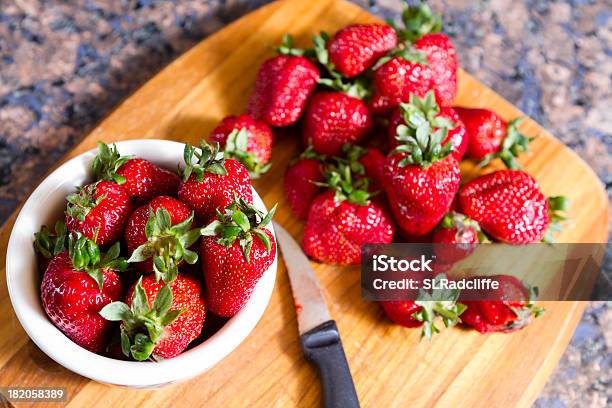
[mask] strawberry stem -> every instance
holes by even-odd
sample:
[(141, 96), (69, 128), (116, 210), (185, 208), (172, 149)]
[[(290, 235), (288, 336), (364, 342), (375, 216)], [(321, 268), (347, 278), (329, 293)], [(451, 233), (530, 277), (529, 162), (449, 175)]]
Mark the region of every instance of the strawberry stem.
[(515, 159), (522, 153), (529, 152), (529, 143), (537, 137), (529, 137), (525, 135), (518, 130), (518, 127), (523, 120), (523, 117), (519, 117), (509, 122), (507, 126), (506, 135), (498, 152), (492, 153), (485, 156), (479, 164), (480, 167), (483, 167), (490, 163), (490, 161), (498, 157), (500, 158), (507, 168), (515, 170), (522, 168)]
[(248, 135), (246, 127), (239, 130), (235, 129), (228, 135), (224, 149), (224, 158), (232, 158), (242, 163), (247, 169), (253, 179), (258, 178), (264, 173), (268, 171), (271, 166), (271, 163), (267, 163), (263, 164), (257, 156), (247, 150), (248, 144)]
[(120, 243), (118, 242), (111, 246), (105, 254), (102, 254), (97, 244), (80, 233), (76, 232), (69, 235), (67, 248), (69, 256), (72, 262), (74, 270), (79, 271), (84, 271), (95, 280), (101, 290), (103, 289), (104, 277), (104, 270), (125, 271), (128, 267), (128, 262), (123, 258), (119, 257), (120, 253)]
[(51, 259), (53, 257), (66, 250), (66, 246), (67, 228), (63, 221), (57, 221), (52, 231), (46, 226), (42, 226), (39, 232), (35, 233), (34, 245), (35, 251), (47, 259)]
[(127, 357), (131, 357), (138, 361), (143, 361), (150, 358), (155, 347), (162, 337), (165, 327), (175, 321), (184, 310), (171, 310), (173, 298), (171, 288), (169, 284), (162, 286), (157, 293), (152, 305), (149, 304), (149, 299), (142, 285), (142, 276), (135, 286), (130, 306), (120, 301), (109, 303), (98, 313), (105, 319), (111, 321), (121, 321), (121, 346), (123, 354)]
[(206, 172), (217, 175), (227, 175), (227, 171), (224, 165), (225, 158), (223, 152), (219, 150), (218, 142), (213, 145), (209, 144), (202, 140), (199, 147), (195, 147), (189, 144), (185, 144), (184, 155), (185, 168), (178, 171), (182, 174), (183, 181), (187, 181), (193, 173), (195, 177), (196, 181), (202, 182)]
[[(435, 322), (439, 316), (446, 328), (453, 326), (460, 322), (459, 316), (466, 310), (466, 306), (457, 302), (460, 292), (458, 289), (440, 289), (435, 286), (433, 290), (429, 293), (421, 289), (415, 303), (421, 307), (421, 310), (411, 315), (416, 319), (423, 322), (423, 328), (421, 334), (421, 338), (426, 338), (430, 340), (434, 334), (440, 332)], [(445, 278), (445, 274), (439, 274), (434, 279), (434, 285), (438, 285)]]
[(271, 252), (271, 241), (264, 229), (271, 221), (277, 208), (276, 204), (267, 214), (260, 211), (240, 197), (234, 196), (234, 202), (226, 207), (223, 213), (217, 210), (217, 221), (216, 219), (200, 230), (201, 236), (219, 236), (217, 243), (226, 247), (232, 246), (237, 240), (247, 263), (250, 263), (250, 253), (255, 235), (264, 245), (267, 252)]
[(124, 163), (133, 158), (133, 156), (121, 156), (119, 153), (115, 144), (110, 146), (100, 141), (98, 143), (98, 152), (92, 162), (92, 171), (94, 175), (94, 179), (97, 181), (103, 180), (116, 182), (118, 184), (122, 184), (127, 180), (116, 172)]
[(399, 143), (398, 147), (393, 150), (390, 154), (401, 153), (406, 153), (406, 157), (398, 164), (402, 167), (410, 164), (415, 164), (425, 168), (451, 154), (453, 147), (451, 141), (444, 142), (450, 129), (454, 129), (455, 123), (446, 118), (439, 116), (440, 110), (433, 91), (429, 91), (423, 99), (411, 93), (409, 103), (401, 103), (400, 107), (405, 124), (398, 125), (396, 129), (396, 139)]
[(170, 214), (165, 208), (159, 208), (155, 213), (151, 210), (145, 229), (147, 241), (134, 250), (128, 261), (129, 263), (140, 262), (153, 258), (153, 269), (157, 282), (161, 279), (168, 284), (178, 277), (178, 266), (182, 260), (193, 265), (199, 260), (197, 253), (188, 249), (200, 238), (200, 228), (191, 229), (193, 218), (193, 212), (186, 220), (172, 226)]
[(440, 32), (442, 27), (442, 18), (440, 14), (434, 13), (431, 9), (425, 2), (421, 2), (418, 6), (411, 6), (407, 1), (401, 16), (403, 27), (404, 28), (398, 29), (392, 21), (390, 25), (395, 28), (400, 40), (407, 42), (414, 42), (426, 34), (435, 33)]
[(563, 222), (569, 220), (565, 212), (569, 209), (570, 200), (564, 196), (552, 196), (547, 199), (548, 203), (548, 212), (549, 222), (548, 227), (542, 240), (545, 243), (554, 243), (554, 234), (559, 233), (563, 231)]

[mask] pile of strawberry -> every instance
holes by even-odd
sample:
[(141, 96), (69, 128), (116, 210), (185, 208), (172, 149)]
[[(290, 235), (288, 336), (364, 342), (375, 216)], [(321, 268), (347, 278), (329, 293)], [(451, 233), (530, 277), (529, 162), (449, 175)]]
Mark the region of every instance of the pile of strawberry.
[[(296, 218), (305, 219), (303, 249), (312, 259), (329, 264), (359, 264), (362, 244), (398, 242), (473, 243), (494, 241), (515, 244), (549, 241), (567, 204), (562, 197), (545, 197), (535, 179), (520, 169), (515, 157), (528, 150), (530, 139), (519, 131), (520, 118), (507, 122), (491, 110), (453, 107), (457, 89), (457, 54), (449, 38), (441, 32), (441, 18), (424, 5), (406, 8), (402, 14), (403, 27), (381, 24), (358, 24), (347, 26), (330, 37), (325, 33), (314, 36), (312, 49), (296, 49), (288, 35), (277, 49), (279, 55), (266, 60), (259, 69), (254, 90), (249, 99), (248, 114), (272, 127), (285, 127), (300, 122), (304, 151), (286, 170), (284, 184), (287, 200)], [(520, 297), (500, 303), (472, 302), (464, 313), (464, 322), (484, 332), (522, 327), (529, 320), (522, 311), (533, 309), (528, 289), (508, 277), (507, 291)], [(466, 306), (457, 304), (457, 293), (447, 293), (431, 302), (389, 302), (382, 305), (392, 321), (408, 326), (420, 325), (441, 314), (446, 324), (455, 324)], [(476, 161), (483, 167), (498, 158), (510, 169), (491, 172), (462, 185), (459, 163), (465, 158)]]
[[(175, 357), (207, 335), (205, 323), (211, 314), (221, 318), (231, 318), (245, 305), (259, 279), (274, 261), (276, 254), (275, 240), (268, 228), (275, 209), (266, 214), (254, 208), (249, 170), (229, 153), (219, 152), (218, 147), (202, 142), (199, 147), (185, 145), (184, 164), (177, 173), (161, 168), (144, 159), (120, 155), (116, 147), (99, 143), (99, 152), (92, 163), (93, 181), (68, 196), (64, 220), (59, 220), (52, 229), (44, 227), (34, 238), (42, 275), (41, 296), (43, 307), (50, 320), (70, 339), (87, 350), (112, 357), (138, 360), (157, 360)], [(241, 139), (235, 131), (232, 138)]]

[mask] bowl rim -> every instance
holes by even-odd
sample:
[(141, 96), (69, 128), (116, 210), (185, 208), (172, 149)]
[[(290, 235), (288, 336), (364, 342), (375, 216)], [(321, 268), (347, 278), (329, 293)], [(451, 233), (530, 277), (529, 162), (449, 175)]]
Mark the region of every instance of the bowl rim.
[[(252, 331), (262, 316), (270, 300), (274, 287), (277, 269), (278, 251), (272, 264), (264, 273), (244, 307), (224, 324), (216, 333), (199, 345), (171, 359), (155, 362), (122, 361), (99, 355), (82, 348), (73, 342), (50, 322), (40, 302), (39, 285), (35, 285), (37, 304), (33, 305), (27, 300), (25, 291), (33, 290), (19, 284), (20, 269), (18, 260), (29, 254), (30, 260), (36, 264), (36, 255), (31, 244), (28, 248), (19, 247), (18, 242), (21, 238), (20, 228), (36, 209), (43, 205), (45, 192), (60, 177), (66, 176), (70, 179), (70, 170), (80, 169), (86, 173), (98, 148), (94, 148), (78, 155), (59, 166), (44, 179), (31, 194), (22, 207), (11, 230), (6, 256), (6, 277), (8, 293), (16, 316), (29, 337), (44, 353), (59, 364), (76, 373), (99, 382), (134, 387), (153, 387), (187, 379), (202, 373), (220, 361), (236, 348)], [(156, 163), (157, 158), (148, 156), (176, 154), (177, 162), (181, 160), (185, 144), (177, 141), (154, 139), (136, 139), (116, 142), (117, 147), (122, 154), (134, 154)], [(261, 210), (267, 210), (257, 191), (253, 188), (253, 204)], [(267, 228), (274, 234), (274, 228), (271, 222)], [(36, 269), (31, 276), (38, 274)], [(72, 179), (76, 178), (73, 172)]]

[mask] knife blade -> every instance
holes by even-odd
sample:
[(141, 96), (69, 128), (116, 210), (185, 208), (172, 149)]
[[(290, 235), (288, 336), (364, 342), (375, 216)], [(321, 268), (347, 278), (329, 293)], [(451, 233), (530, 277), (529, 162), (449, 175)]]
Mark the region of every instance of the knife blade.
[(310, 264), (310, 262), (303, 252), (300, 247), (286, 230), (275, 222), (274, 226), (287, 270), (289, 277), (295, 304), (298, 323), (298, 328), (300, 335), (331, 319), (330, 315), (327, 308), (320, 284)]
[(287, 231), (274, 221), (274, 227), (280, 248), (289, 277), (295, 303), (301, 344), (304, 356), (317, 367), (322, 385), (322, 392), (323, 406), (327, 408), (359, 408), (359, 403), (353, 381), (336, 324), (331, 318), (325, 302), (321, 287), (308, 259), (299, 246)]

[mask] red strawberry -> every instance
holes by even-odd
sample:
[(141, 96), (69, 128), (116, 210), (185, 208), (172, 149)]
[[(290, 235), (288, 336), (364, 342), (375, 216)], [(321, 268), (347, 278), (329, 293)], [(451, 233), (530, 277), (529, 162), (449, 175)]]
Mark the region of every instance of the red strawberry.
[(216, 209), (222, 209), (233, 202), (234, 194), (248, 202), (252, 203), (252, 188), (248, 171), (241, 163), (232, 159), (224, 159), (223, 153), (218, 151), (218, 146), (214, 147), (202, 141), (200, 147), (196, 148), (190, 145), (186, 144), (184, 155), (186, 166), (183, 172), (183, 179), (179, 188), (178, 195), (179, 199), (190, 207), (202, 221), (206, 222), (215, 215)]
[(394, 228), (391, 218), (383, 206), (377, 202), (369, 199), (368, 186), (369, 182), (368, 178), (353, 179), (349, 166), (339, 162), (337, 166), (330, 167), (327, 172), (328, 183), (331, 190), (316, 197), (311, 206), (304, 229), (303, 244), (304, 253), (318, 261), (330, 264), (359, 264), (361, 256), (361, 245), (369, 243), (391, 243), (394, 233)]
[[(423, 326), (421, 336), (431, 339), (432, 335), (440, 331), (436, 325), (437, 318), (443, 321), (445, 327), (450, 327), (455, 325), (460, 322), (459, 316), (463, 317), (465, 306), (457, 302), (459, 295), (459, 290), (450, 290), (432, 289), (430, 293), (423, 291), (420, 292), (416, 300), (383, 301), (379, 302), (388, 318), (398, 325), (411, 328)], [(435, 277), (434, 281), (438, 282), (445, 276), (441, 274)]]
[[(401, 143), (386, 160), (383, 185), (396, 221), (406, 236), (421, 236), (430, 232), (439, 222), (448, 211), (459, 186), (460, 174), (457, 161), (451, 156), (452, 146), (451, 142), (442, 143), (446, 138), (447, 128), (440, 123), (442, 118), (435, 118), (437, 130), (433, 130), (428, 119), (428, 110), (424, 110), (417, 104), (409, 104), (410, 114), (406, 115), (407, 123), (397, 127), (397, 140)], [(426, 100), (432, 99), (431, 92)], [(414, 101), (419, 98), (410, 98)]]
[(434, 243), (453, 244), (476, 244), (484, 241), (484, 237), (481, 232), (478, 223), (459, 213), (451, 212), (444, 216), (440, 225), (434, 232), (432, 239)]
[(414, 43), (415, 48), (424, 52), (428, 63), (434, 74), (433, 78), (435, 86), (436, 96), (441, 106), (447, 107), (451, 107), (457, 92), (457, 74), (458, 62), (455, 48), (450, 39), (444, 33), (433, 33), (426, 34)]
[(317, 93), (311, 98), (306, 111), (304, 120), (303, 137), (305, 145), (312, 145), (317, 153), (328, 155), (337, 155), (341, 153), (342, 147), (345, 143), (355, 144), (365, 137), (372, 127), (373, 119), (366, 105), (362, 100), (342, 92), (334, 92), (322, 91)]
[(197, 260), (197, 253), (188, 249), (200, 236), (199, 229), (190, 230), (193, 219), (193, 214), (190, 208), (178, 200), (167, 196), (158, 196), (145, 205), (136, 209), (129, 219), (126, 227), (124, 236), (130, 258), (128, 262), (135, 263), (140, 271), (145, 273), (154, 272), (158, 281), (161, 277), (166, 283), (174, 280), (178, 273), (178, 265), (184, 260), (190, 264), (194, 264)]
[(338, 72), (346, 77), (353, 77), (358, 75), (376, 63), (376, 61), (397, 45), (397, 36), (393, 28), (384, 24), (354, 24), (346, 27), (337, 32), (327, 44), (327, 49), (329, 53), (329, 60)]
[(98, 153), (92, 163), (92, 169), (96, 180), (114, 181), (122, 186), (130, 197), (140, 204), (148, 201), (154, 197), (160, 195), (175, 195), (178, 189), (180, 178), (176, 173), (163, 169), (146, 160), (129, 156), (121, 156), (118, 151), (115, 145), (110, 147), (102, 142), (98, 142)]
[(474, 249), (476, 245), (480, 243), (489, 242), (477, 222), (460, 213), (454, 212), (450, 212), (445, 215), (440, 224), (434, 231), (432, 237), (433, 244), (444, 244), (435, 246), (434, 250), (436, 254), (436, 265), (443, 269), (451, 264), (467, 257)]
[(550, 220), (557, 221), (564, 219), (556, 212), (565, 210), (567, 206), (567, 200), (562, 197), (551, 197), (548, 201), (542, 193), (536, 180), (528, 174), (519, 170), (500, 170), (477, 178), (463, 186), (459, 194), (459, 202), (463, 212), (468, 216), (478, 222), (485, 232), (497, 240), (513, 244), (521, 244), (538, 242), (544, 239), (551, 240), (552, 231), (547, 231)]
[(435, 129), (443, 126), (448, 129), (448, 133), (442, 144), (450, 141), (453, 148), (452, 156), (459, 162), (465, 154), (468, 144), (468, 135), (463, 123), (455, 110), (451, 108), (439, 107), (434, 98), (434, 94), (431, 91), (422, 99), (414, 95), (410, 96), (410, 104), (402, 104), (398, 107), (390, 118), (388, 130), (389, 142), (391, 149), (395, 148), (399, 144), (396, 139), (398, 126), (406, 123), (405, 118), (415, 107), (407, 105), (416, 105), (416, 108), (425, 112), (431, 126)]
[(264, 273), (274, 261), (276, 254), (276, 244), (273, 236), (266, 226), (270, 223), (275, 211), (276, 206), (266, 215), (242, 199), (238, 200), (226, 207), (223, 213), (219, 212), (216, 219), (204, 228), (201, 248), (202, 270), (204, 275), (207, 291), (206, 299), (208, 308), (214, 313), (223, 317), (232, 317), (246, 304), (255, 286)]
[(150, 359), (158, 361), (175, 357), (184, 351), (192, 341), (200, 335), (205, 320), (206, 312), (205, 303), (200, 288), (200, 283), (191, 277), (180, 275), (170, 284), (159, 283), (151, 274), (140, 278), (129, 290), (125, 298), (125, 303), (117, 301), (105, 306), (99, 314), (109, 321), (121, 321), (121, 347), (124, 355), (139, 361)]
[(77, 192), (66, 196), (68, 201), (65, 219), (66, 226), (70, 232), (80, 232), (87, 237), (95, 241), (98, 245), (103, 246), (116, 241), (121, 237), (124, 226), (132, 210), (131, 201), (124, 188), (113, 182), (100, 181), (78, 189)]
[(279, 49), (279, 53), (288, 55), (281, 55), (268, 59), (260, 66), (254, 89), (249, 99), (247, 110), (254, 118), (262, 120), (271, 126), (287, 126), (297, 122), (303, 112), (308, 99), (314, 90), (320, 75), (316, 66), (305, 57), (301, 56), (303, 52), (292, 48), (291, 37), (286, 35), (283, 45)]
[(52, 229), (50, 229), (46, 226), (42, 226), (39, 232), (35, 233), (34, 247), (37, 254), (39, 271), (42, 275), (46, 269), (50, 260), (66, 250), (66, 246), (67, 228), (63, 221), (57, 221)]
[(375, 70), (373, 81), (373, 94), (368, 105), (371, 111), (375, 114), (384, 116), (388, 116), (398, 107), (401, 102), (409, 101), (411, 94), (421, 97), (425, 96), (428, 92), (434, 88), (434, 73), (428, 66), (424, 64), (424, 60), (414, 56), (407, 56), (406, 58), (400, 57), (393, 57)]
[(310, 205), (322, 188), (315, 183), (321, 183), (325, 181), (322, 169), (322, 163), (324, 157), (315, 153), (312, 148), (308, 148), (295, 162), (289, 165), (285, 173), (284, 180), (284, 188), (288, 203), (294, 215), (299, 219), (304, 219), (307, 217)]
[(458, 62), (455, 48), (449, 38), (444, 34), (439, 32), (442, 26), (441, 15), (433, 13), (427, 4), (423, 3), (417, 7), (407, 7), (402, 14), (404, 28), (398, 31), (398, 36), (405, 41), (404, 46), (409, 48), (411, 43), (414, 50), (421, 52), (425, 56), (428, 66), (433, 72), (434, 87), (437, 99), (441, 106), (451, 106), (456, 95), (457, 89), (457, 74)]
[(528, 288), (516, 277), (508, 275), (498, 275), (487, 277), (499, 282), (499, 288), (495, 290), (491, 289), (488, 293), (482, 295), (485, 300), (463, 301), (467, 308), (461, 317), (463, 323), (474, 328), (481, 333), (496, 332), (509, 332), (521, 329), (530, 323), (532, 316), (537, 318), (543, 313), (543, 309), (535, 306), (537, 291)]
[(97, 244), (78, 233), (69, 235), (67, 250), (52, 258), (45, 272), (41, 286), (41, 300), (46, 313), (55, 326), (59, 328), (67, 337), (85, 349), (97, 353), (102, 352), (109, 339), (112, 325), (97, 314), (106, 305), (122, 296), (122, 286), (120, 277), (114, 272), (127, 269), (127, 261), (117, 258), (120, 250), (119, 242), (112, 246), (106, 254), (102, 255)]
[(234, 159), (242, 163), (249, 171), (254, 178), (266, 172), (269, 168), (272, 151), (273, 136), (272, 132), (265, 122), (256, 120), (248, 114), (243, 114), (238, 116), (229, 116), (223, 119), (215, 129), (211, 133), (209, 141), (218, 143), (224, 149), (225, 157)]
[(498, 156), (509, 169), (518, 169), (520, 167), (516, 160), (520, 153), (529, 151), (528, 143), (534, 139), (526, 136), (517, 129), (523, 118), (518, 118), (507, 122), (493, 112), (487, 109), (455, 108), (465, 125), (469, 138), (467, 150), (468, 157), (474, 160), (481, 161), (482, 167)]

